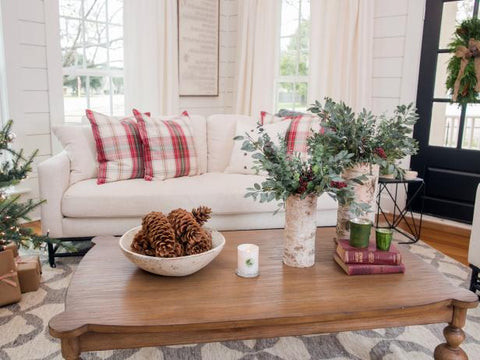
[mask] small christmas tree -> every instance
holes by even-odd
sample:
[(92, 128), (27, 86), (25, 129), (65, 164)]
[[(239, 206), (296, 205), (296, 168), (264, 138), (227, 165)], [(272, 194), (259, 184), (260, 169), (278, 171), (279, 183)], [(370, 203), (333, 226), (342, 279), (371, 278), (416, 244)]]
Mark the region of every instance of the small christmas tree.
[(0, 133), (0, 204), (0, 240), (17, 244), (17, 246), (39, 248), (43, 243), (52, 241), (46, 236), (41, 236), (34, 234), (33, 229), (19, 225), (22, 220), (27, 221), (32, 220), (27, 216), (31, 211), (43, 203), (43, 201), (35, 201), (30, 199), (25, 202), (19, 202), (21, 194), (10, 194), (10, 188), (26, 178), (28, 174), (32, 171), (32, 164), (38, 150), (28, 157), (24, 156), (23, 149), (18, 152), (10, 147), (16, 136), (12, 131), (13, 120), (9, 120), (3, 127)]

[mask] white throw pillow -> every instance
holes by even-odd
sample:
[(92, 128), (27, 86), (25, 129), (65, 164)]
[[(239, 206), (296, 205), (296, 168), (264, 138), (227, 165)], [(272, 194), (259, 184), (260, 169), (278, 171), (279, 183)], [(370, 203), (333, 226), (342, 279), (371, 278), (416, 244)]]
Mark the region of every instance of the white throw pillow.
[(92, 131), (90, 126), (80, 125), (57, 125), (52, 128), (53, 132), (60, 142), (66, 151), (71, 163), (70, 184), (73, 184), (80, 181), (97, 177), (98, 169), (96, 154), (96, 146)]
[[(241, 149), (244, 140), (236, 140), (231, 155), (229, 164), (225, 170), (225, 173), (234, 173), (251, 175), (252, 174), (256, 174), (256, 171), (251, 168), (254, 166), (254, 160), (252, 156), (255, 152), (248, 152)], [(291, 121), (283, 121), (278, 123), (263, 125), (264, 130), (270, 137), (273, 143), (278, 146), (280, 143), (280, 138), (284, 140), (285, 135)], [(250, 127), (252, 126), (238, 120), (236, 127), (235, 136), (245, 136), (245, 132), (251, 134), (254, 139), (259, 137), (256, 127)], [(264, 176), (264, 173), (259, 173)]]

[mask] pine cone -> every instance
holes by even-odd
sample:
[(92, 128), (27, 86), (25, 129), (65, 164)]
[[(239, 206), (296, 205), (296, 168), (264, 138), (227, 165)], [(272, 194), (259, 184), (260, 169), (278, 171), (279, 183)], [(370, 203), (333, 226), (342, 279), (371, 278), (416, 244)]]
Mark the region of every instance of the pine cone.
[(198, 208), (194, 209), (192, 209), (192, 214), (195, 219), (200, 226), (204, 225), (208, 220), (211, 216), (210, 215), (212, 211), (210, 207), (204, 206), (199, 206)]
[(199, 231), (200, 227), (194, 217), (191, 213), (183, 209), (177, 209), (170, 212), (168, 216), (168, 219), (175, 233), (176, 239), (183, 244), (189, 240), (197, 236)]
[(176, 257), (178, 252), (180, 252), (176, 244), (175, 235), (173, 230), (166, 216), (160, 212), (151, 212), (144, 217), (143, 222), (143, 228), (145, 235), (151, 246), (155, 251), (155, 256), (160, 257)]
[(200, 229), (199, 235), (193, 240), (186, 243), (185, 249), (186, 255), (190, 255), (199, 254), (209, 250), (212, 248), (212, 240), (211, 233), (204, 229)]
[(132, 240), (131, 246), (132, 250), (140, 254), (151, 256), (155, 256), (155, 252), (152, 248), (149, 241), (148, 240), (144, 235), (144, 231), (140, 230), (134, 237), (133, 242)]

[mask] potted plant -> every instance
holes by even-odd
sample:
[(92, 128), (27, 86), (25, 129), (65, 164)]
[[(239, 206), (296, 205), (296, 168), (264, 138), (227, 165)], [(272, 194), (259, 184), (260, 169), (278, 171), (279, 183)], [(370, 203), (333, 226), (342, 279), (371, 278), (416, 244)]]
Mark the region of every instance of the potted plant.
[(395, 178), (404, 176), (404, 170), (399, 167), (398, 161), (408, 156), (416, 154), (418, 149), (418, 142), (411, 137), (413, 130), (413, 126), (419, 118), (412, 103), (408, 105), (401, 105), (396, 108), (392, 116), (381, 115), (379, 118), (376, 137), (377, 147), (376, 151), (379, 156), (380, 176), (385, 177)]
[[(377, 187), (380, 156), (378, 152), (378, 142), (376, 136), (376, 130), (377, 118), (370, 112), (364, 109), (357, 114), (343, 102), (337, 103), (326, 97), (324, 106), (317, 100), (309, 110), (320, 117), (325, 146), (335, 153), (345, 151), (351, 155), (349, 166), (345, 169), (342, 175), (346, 180), (359, 179), (353, 183), (354, 200), (366, 209), (374, 209), (376, 204)], [(337, 217), (337, 238), (345, 238), (348, 234), (348, 222), (353, 215), (350, 210), (350, 200), (339, 202)], [(359, 215), (369, 218), (373, 222), (375, 214), (374, 210)]]
[(323, 135), (319, 133), (312, 133), (307, 139), (307, 156), (297, 153), (288, 153), (286, 140), (281, 138), (277, 147), (268, 134), (264, 131), (260, 124), (257, 128), (259, 137), (255, 138), (248, 133), (244, 136), (237, 136), (235, 140), (244, 140), (242, 150), (253, 153), (255, 170), (266, 172), (266, 180), (247, 189), (246, 197), (250, 197), (261, 202), (277, 200), (280, 207), (285, 206), (285, 228), (283, 262), (287, 265), (297, 267), (304, 267), (313, 266), (315, 259), (316, 210), (317, 202), (317, 197), (324, 193), (328, 194), (341, 202), (350, 204), (353, 212), (361, 212), (365, 210), (362, 206), (358, 206), (353, 200), (353, 191), (352, 182), (345, 179), (341, 175), (345, 168), (351, 165), (353, 155), (345, 150), (339, 152), (325, 144)]

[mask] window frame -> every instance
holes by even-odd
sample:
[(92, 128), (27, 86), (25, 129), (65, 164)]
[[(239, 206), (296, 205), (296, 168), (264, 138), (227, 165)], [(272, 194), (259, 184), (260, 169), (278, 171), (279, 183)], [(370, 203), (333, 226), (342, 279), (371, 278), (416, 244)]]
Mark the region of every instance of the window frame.
[[(284, 0), (281, 0), (281, 6), (279, 6), (278, 16), (277, 43), (275, 76), (274, 91), (274, 111), (277, 112), (280, 110), (279, 103), (279, 83), (288, 83), (293, 85), (293, 97), (292, 106), (289, 110), (296, 111), (296, 94), (297, 84), (306, 83), (307, 85), (307, 91), (306, 98), (308, 98), (309, 74), (305, 75), (299, 75), (300, 56), (302, 52), (300, 44), (300, 32), (296, 31), (296, 47), (295, 51), (296, 55), (295, 64), (295, 75), (280, 75), (280, 64), (282, 51), (281, 47), (282, 39), (295, 37), (294, 35), (282, 36), (282, 17)], [(312, 0), (298, 0), (299, 2), (297, 18), (297, 29), (299, 28), (302, 21), (302, 2), (308, 3)], [(309, 35), (309, 42), (310, 40), (310, 33)], [(309, 13), (311, 20), (311, 12), (310, 15)]]
[[(114, 105), (113, 97), (114, 91), (113, 78), (120, 78), (124, 79), (124, 69), (119, 69), (111, 68), (110, 59), (110, 45), (112, 42), (109, 31), (111, 26), (121, 27), (123, 36), (123, 24), (108, 21), (109, 17), (109, 6), (108, 1), (104, 1), (105, 13), (105, 17), (104, 21), (100, 20), (94, 20), (88, 19), (85, 13), (85, 0), (81, 0), (80, 11), (80, 17), (65, 15), (60, 14), (60, 0), (56, 0), (59, 24), (62, 19), (77, 21), (82, 28), (81, 32), (82, 41), (82, 45), (77, 48), (82, 49), (83, 60), (81, 67), (64, 67), (61, 62), (62, 85), (63, 90), (63, 76), (78, 77), (85, 76), (86, 80), (84, 97), (86, 100), (87, 109), (91, 107), (90, 77), (103, 77), (108, 79), (108, 95), (109, 101), (108, 105), (109, 111), (108, 115), (113, 115)], [(105, 42), (100, 44), (104, 44), (106, 51), (106, 64), (105, 68), (88, 68), (86, 65), (86, 38), (85, 23), (92, 23), (105, 25)], [(60, 30), (58, 39), (60, 47), (60, 52), (62, 52)], [(65, 107), (63, 110), (64, 118), (66, 120)], [(117, 38), (112, 40), (117, 42), (121, 38)], [(62, 102), (65, 96), (63, 94)], [(124, 36), (121, 39), (123, 42)], [(67, 122), (72, 122), (74, 121), (64, 121)]]

